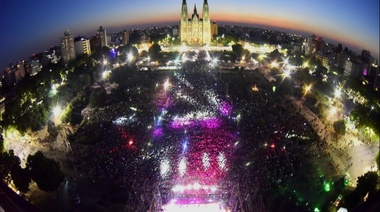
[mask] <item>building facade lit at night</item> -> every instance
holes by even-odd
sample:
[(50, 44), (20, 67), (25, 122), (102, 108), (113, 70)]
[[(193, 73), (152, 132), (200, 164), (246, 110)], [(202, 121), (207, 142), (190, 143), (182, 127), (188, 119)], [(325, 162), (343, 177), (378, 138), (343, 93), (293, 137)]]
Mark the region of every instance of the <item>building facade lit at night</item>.
[(182, 43), (195, 44), (207, 44), (211, 42), (211, 24), (209, 10), (209, 6), (207, 0), (204, 0), (203, 6), (202, 19), (197, 11), (196, 5), (194, 5), (194, 10), (191, 18), (188, 18), (188, 13), (186, 0), (183, 0), (182, 7), (180, 25), (180, 39)]

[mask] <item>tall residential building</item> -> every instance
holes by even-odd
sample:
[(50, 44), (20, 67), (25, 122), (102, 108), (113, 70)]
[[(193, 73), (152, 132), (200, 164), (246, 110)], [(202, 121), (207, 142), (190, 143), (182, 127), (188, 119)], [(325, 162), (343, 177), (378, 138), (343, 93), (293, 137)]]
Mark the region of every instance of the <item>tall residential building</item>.
[(106, 30), (101, 26), (100, 25), (98, 32), (97, 30), (97, 35), (100, 45), (100, 47), (103, 47), (108, 45), (107, 42), (107, 37)]
[(75, 59), (76, 58), (75, 53), (74, 40), (69, 31), (66, 31), (63, 37), (61, 37), (61, 51), (63, 63), (66, 65), (71, 61)]
[(14, 83), (17, 83), (22, 80), (25, 76), (25, 66), (24, 61), (21, 61), (11, 67), (11, 71), (15, 72), (14, 73), (15, 79), (16, 82)]
[(320, 51), (323, 52), (325, 51), (325, 43), (323, 39), (321, 38), (323, 37), (313, 35), (312, 43), (313, 47), (313, 52), (311, 53), (315, 53)]
[(128, 30), (124, 30), (122, 33), (122, 44), (124, 45), (128, 44), (129, 40), (129, 31)]
[(79, 36), (74, 39), (75, 53), (77, 57), (83, 55), (91, 55), (90, 40), (80, 36)]
[(302, 46), (304, 54), (307, 55), (311, 55), (313, 51), (312, 37), (309, 37), (305, 38), (305, 39)]
[(203, 18), (200, 17), (197, 11), (196, 5), (194, 5), (194, 10), (191, 18), (188, 18), (188, 13), (186, 0), (183, 0), (182, 7), (180, 25), (180, 41), (185, 42), (191, 44), (206, 44), (211, 42), (212, 35), (211, 34), (211, 24), (209, 12), (209, 8), (207, 0), (204, 0), (203, 7), (203, 13), (202, 11)]

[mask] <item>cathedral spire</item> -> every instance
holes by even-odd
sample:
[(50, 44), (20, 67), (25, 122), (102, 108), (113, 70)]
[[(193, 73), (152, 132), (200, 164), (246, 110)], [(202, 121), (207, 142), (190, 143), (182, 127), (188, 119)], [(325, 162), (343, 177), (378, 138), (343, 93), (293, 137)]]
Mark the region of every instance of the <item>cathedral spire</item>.
[(194, 4), (194, 14), (197, 14), (196, 4)]
[(186, 0), (183, 0), (181, 15), (182, 16), (181, 20), (183, 21), (187, 21), (188, 15)]
[(209, 7), (207, 1), (208, 0), (204, 0), (203, 8), (203, 12), (202, 13), (203, 19), (204, 21), (208, 21), (210, 20), (209, 17)]

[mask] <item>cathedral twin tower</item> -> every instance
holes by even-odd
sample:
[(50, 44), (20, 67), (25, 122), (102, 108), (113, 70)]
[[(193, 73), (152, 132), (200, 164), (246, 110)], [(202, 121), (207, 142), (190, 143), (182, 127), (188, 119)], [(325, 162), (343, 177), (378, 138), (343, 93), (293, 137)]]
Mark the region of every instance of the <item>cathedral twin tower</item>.
[(194, 5), (194, 10), (191, 18), (188, 17), (188, 13), (186, 0), (183, 0), (182, 7), (180, 25), (180, 37), (181, 43), (185, 43), (198, 45), (207, 44), (211, 42), (212, 35), (211, 30), (211, 23), (209, 13), (209, 8), (207, 0), (204, 0), (203, 7), (202, 18), (199, 17), (197, 10), (196, 5)]

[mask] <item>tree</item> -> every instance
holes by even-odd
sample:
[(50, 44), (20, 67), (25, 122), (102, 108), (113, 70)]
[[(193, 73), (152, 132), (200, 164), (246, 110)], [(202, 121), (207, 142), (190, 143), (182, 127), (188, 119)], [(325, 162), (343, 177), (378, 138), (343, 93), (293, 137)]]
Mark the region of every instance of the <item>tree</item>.
[(337, 134), (342, 135), (346, 134), (345, 133), (346, 128), (345, 125), (344, 120), (337, 120), (339, 121), (335, 121), (333, 124), (334, 130)]
[(22, 192), (25, 193), (29, 191), (29, 185), (31, 181), (30, 173), (28, 169), (24, 169), (19, 166), (17, 167), (11, 171), (11, 176), (14, 184), (17, 189)]
[(302, 66), (303, 62), (302, 60), (301, 53), (294, 53), (296, 54), (292, 57), (289, 57), (289, 63), (295, 66)]
[(276, 49), (275, 50), (269, 53), (268, 56), (270, 59), (271, 60), (273, 61), (277, 61), (281, 59), (282, 58), (282, 54)]
[(242, 53), (242, 57), (245, 57), (245, 60), (249, 59), (249, 57), (251, 54), (249, 50), (245, 49), (243, 49)]
[(142, 50), (144, 51), (141, 51), (140, 56), (143, 57), (147, 57), (148, 56), (148, 52), (146, 50)]
[(379, 182), (379, 177), (376, 171), (370, 171), (365, 174), (359, 177), (358, 177), (356, 190), (357, 190), (362, 197), (364, 197), (369, 191), (369, 196), (375, 191), (377, 186)]
[(9, 175), (13, 170), (17, 169), (20, 165), (20, 159), (16, 156), (14, 154), (13, 150), (8, 151), (10, 152), (5, 152), (0, 154), (0, 179), (4, 179), (5, 181), (9, 181)]
[(349, 210), (352, 209), (356, 207), (361, 203), (363, 202), (363, 199), (357, 190), (354, 190), (348, 193), (348, 194), (344, 196), (343, 201), (343, 205), (341, 205)]
[(59, 163), (54, 160), (47, 158), (40, 150), (33, 155), (29, 155), (27, 159), (27, 169), (30, 170), (30, 174), (33, 181), (35, 181), (40, 190), (47, 191), (53, 191), (57, 189), (64, 178), (64, 175), (60, 168)]
[(242, 57), (243, 49), (242, 45), (240, 44), (234, 44), (236, 45), (232, 45), (232, 50), (237, 58), (240, 59)]
[(148, 51), (150, 56), (155, 57), (161, 50), (161, 48), (159, 44), (156, 43), (154, 44), (150, 47)]
[(351, 113), (351, 119), (355, 121), (356, 121), (357, 127), (361, 128), (368, 127), (372, 129), (376, 134), (380, 134), (380, 121), (379, 123), (378, 118), (380, 115), (378, 109), (373, 109), (369, 106), (365, 106), (361, 104), (356, 104), (354, 109)]
[(93, 90), (89, 98), (89, 106), (92, 107), (102, 107), (104, 104), (107, 97), (106, 91), (103, 89), (99, 90)]
[(226, 46), (231, 43), (237, 43), (238, 41), (239, 40), (235, 37), (230, 35), (226, 35), (223, 37), (222, 35), (222, 41), (221, 41), (223, 46)]
[(25, 169), (22, 169), (20, 165), (20, 159), (15, 155), (14, 154), (13, 149), (8, 152), (0, 153), (0, 180), (3, 180), (8, 181), (12, 179), (14, 184), (18, 190), (25, 193), (25, 192), (29, 191), (29, 184), (31, 180), (29, 174), (29, 170)]

